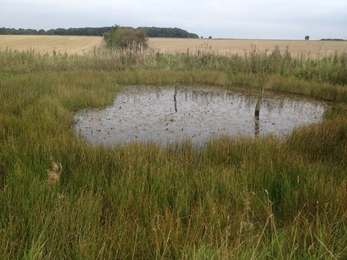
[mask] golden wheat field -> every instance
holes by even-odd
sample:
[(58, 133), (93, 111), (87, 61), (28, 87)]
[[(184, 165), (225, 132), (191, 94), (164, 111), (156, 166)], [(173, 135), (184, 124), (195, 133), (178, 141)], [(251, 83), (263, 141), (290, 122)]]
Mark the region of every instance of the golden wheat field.
[[(239, 39), (193, 39), (171, 38), (149, 38), (149, 46), (154, 52), (173, 53), (185, 53), (196, 54), (200, 52), (228, 55), (237, 54), (243, 55), (255, 49), (260, 52), (268, 51), (271, 52), (277, 45), (281, 51), (285, 51), (287, 47), (293, 56), (304, 54), (307, 57), (317, 58), (336, 53), (347, 52), (347, 41), (329, 41), (281, 40)], [(85, 54), (105, 45), (102, 37), (88, 36), (33, 36), (27, 35), (23, 36), (11, 35), (0, 35), (0, 50), (8, 49), (21, 51), (32, 50), (45, 54), (46, 53), (51, 54), (55, 51), (57, 53), (80, 54)]]
[(182, 53), (186, 53), (188, 52), (194, 54), (198, 53), (199, 51), (226, 55), (248, 53), (255, 49), (258, 51), (263, 52), (267, 50), (271, 52), (277, 45), (281, 51), (285, 51), (287, 46), (292, 55), (299, 55), (303, 54), (306, 56), (317, 58), (336, 53), (347, 52), (347, 41), (316, 41), (294, 40), (279, 40), (235, 39), (186, 39), (154, 38), (149, 38), (149, 46), (157, 52)]
[(0, 50), (8, 49), (22, 51), (32, 50), (44, 54), (52, 54), (54, 50), (57, 53), (78, 54), (82, 54), (87, 53), (94, 50), (94, 49), (103, 45), (103, 41), (102, 37), (76, 36), (49, 36), (27, 35), (0, 35)]

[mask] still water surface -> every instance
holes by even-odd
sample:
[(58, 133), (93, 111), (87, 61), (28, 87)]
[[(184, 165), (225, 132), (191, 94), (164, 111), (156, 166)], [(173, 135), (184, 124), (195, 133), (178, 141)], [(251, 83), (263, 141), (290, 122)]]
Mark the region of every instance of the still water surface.
[(254, 117), (254, 111), (257, 98), (257, 93), (244, 93), (212, 87), (166, 86), (128, 86), (118, 93), (112, 106), (100, 109), (81, 110), (75, 114), (76, 123), (75, 128), (81, 137), (92, 144), (103, 144), (112, 146), (118, 143), (137, 141), (143, 142), (152, 141), (163, 145), (190, 140), (195, 144), (200, 145), (212, 138), (223, 135), (234, 136), (260, 136), (273, 135), (283, 139), (292, 132), (295, 127), (320, 122), (324, 112), (328, 105), (324, 102), (293, 95), (281, 95), (266, 91), (262, 103), (259, 120)]

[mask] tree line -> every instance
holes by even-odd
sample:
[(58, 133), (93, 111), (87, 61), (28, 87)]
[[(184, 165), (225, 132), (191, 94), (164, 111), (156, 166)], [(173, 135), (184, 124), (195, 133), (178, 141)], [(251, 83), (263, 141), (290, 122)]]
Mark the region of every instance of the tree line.
[(190, 33), (188, 31), (178, 28), (174, 28), (150, 27), (139, 27), (139, 29), (141, 29), (145, 30), (149, 38), (150, 37), (155, 37), (174, 38), (199, 38), (198, 34)]
[[(61, 28), (46, 30), (42, 29), (38, 30), (34, 29), (25, 29), (21, 28), (17, 29), (13, 28), (6, 28), (4, 27), (0, 28), (0, 35), (66, 35), (89, 36), (102, 36), (106, 33), (112, 33), (112, 25), (107, 27), (92, 27), (76, 28), (72, 28), (64, 29), (66, 28)], [(145, 32), (148, 37), (159, 37), (182, 38), (200, 38), (197, 34), (187, 32), (187, 31), (179, 28), (175, 28), (153, 27), (138, 27), (137, 29)], [(128, 27), (119, 27), (126, 29), (132, 29), (134, 28)]]
[(34, 29), (25, 29), (21, 28), (17, 29), (12, 28), (8, 28), (2, 27), (4, 28), (0, 28), (0, 34), (5, 35), (61, 35), (94, 36), (102, 36), (105, 32), (110, 31), (111, 31), (111, 27), (101, 27), (95, 28), (91, 27), (79, 28), (68, 28), (70, 29), (60, 28), (47, 30), (47, 31), (43, 29), (38, 30)]
[(334, 38), (325, 38), (321, 39), (321, 41), (344, 41), (344, 39)]

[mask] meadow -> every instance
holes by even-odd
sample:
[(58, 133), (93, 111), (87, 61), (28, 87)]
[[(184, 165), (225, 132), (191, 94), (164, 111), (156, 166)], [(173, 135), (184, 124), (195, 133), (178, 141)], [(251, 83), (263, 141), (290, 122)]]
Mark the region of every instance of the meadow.
[[(262, 47), (249, 41), (249, 49), (240, 53), (223, 54), (210, 42), (193, 52), (193, 47), (185, 46), (182, 51), (164, 51), (165, 46), (142, 52), (110, 51), (101, 47), (102, 43), (94, 42), (91, 51), (78, 52), (58, 51), (39, 52), (34, 46), (17, 51), (7, 45), (0, 52), (0, 259), (345, 259), (347, 254), (347, 54), (344, 49), (332, 49), (319, 55), (291, 52), (291, 46)], [(306, 95), (331, 102), (332, 106), (325, 114), (322, 123), (299, 128), (283, 141), (270, 136), (265, 138), (238, 138), (220, 137), (197, 149), (189, 142), (164, 148), (154, 143), (145, 144), (137, 143), (112, 147), (93, 146), (80, 140), (72, 128), (74, 110), (90, 107), (103, 107), (111, 104), (118, 90), (129, 84), (145, 85), (156, 84), (209, 85), (228, 89), (235, 86), (251, 90), (261, 87), (270, 90)]]

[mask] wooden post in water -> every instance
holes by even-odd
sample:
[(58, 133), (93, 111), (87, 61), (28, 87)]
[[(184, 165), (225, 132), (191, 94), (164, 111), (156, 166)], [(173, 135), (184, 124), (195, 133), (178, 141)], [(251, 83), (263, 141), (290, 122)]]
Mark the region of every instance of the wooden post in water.
[(260, 88), (258, 96), (256, 105), (255, 110), (255, 117), (258, 118), (259, 118), (260, 109), (263, 96), (264, 91), (264, 87), (263, 86), (261, 87)]
[(177, 84), (175, 85), (174, 96), (174, 104), (175, 112), (177, 112), (177, 98), (176, 100), (177, 92)]

